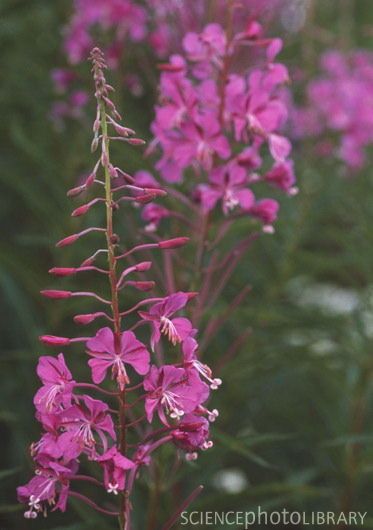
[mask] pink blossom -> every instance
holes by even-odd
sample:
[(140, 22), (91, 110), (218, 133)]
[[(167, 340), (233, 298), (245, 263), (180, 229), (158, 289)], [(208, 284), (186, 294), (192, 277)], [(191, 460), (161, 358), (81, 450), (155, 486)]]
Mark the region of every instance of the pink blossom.
[(78, 469), (78, 465), (76, 461), (72, 461), (65, 465), (46, 459), (42, 459), (37, 469), (37, 475), (31, 479), (29, 483), (23, 486), (17, 488), (18, 501), (29, 505), (29, 509), (24, 514), (27, 519), (35, 519), (39, 513), (43, 513), (49, 506), (54, 506), (53, 510), (65, 511), (67, 502), (70, 482)]
[(272, 225), (277, 218), (277, 214), (279, 209), (279, 205), (277, 201), (272, 199), (261, 199), (251, 208), (250, 213), (252, 216), (256, 217), (261, 220), (264, 224), (264, 230), (268, 232), (272, 232), (273, 230)]
[(183, 40), (183, 47), (189, 60), (197, 65), (193, 69), (194, 75), (198, 78), (205, 78), (211, 74), (213, 66), (221, 68), (222, 64), (222, 58), (226, 50), (227, 42), (225, 32), (219, 24), (213, 23), (207, 25), (200, 34), (194, 33), (187, 33)]
[(42, 412), (50, 412), (56, 410), (62, 405), (66, 407), (71, 404), (72, 392), (75, 382), (72, 378), (72, 374), (67, 367), (65, 361), (64, 356), (61, 352), (57, 358), (49, 356), (44, 356), (40, 357), (37, 368), (37, 373), (43, 384), (43, 385), (37, 392), (34, 398), (35, 407)]
[(247, 188), (248, 179), (246, 171), (243, 167), (236, 164), (231, 164), (219, 167), (212, 171), (209, 177), (209, 184), (204, 184), (199, 187), (199, 191), (203, 208), (207, 211), (212, 210), (220, 199), (222, 203), (222, 209), (225, 215), (238, 206), (243, 210), (250, 210), (254, 203), (255, 199), (253, 192)]
[(208, 442), (209, 432), (209, 423), (207, 419), (202, 416), (189, 413), (183, 416), (177, 428), (172, 433), (173, 438), (176, 445), (186, 451), (188, 460), (194, 460), (196, 457), (196, 451), (208, 449), (212, 446), (212, 442)]
[(281, 163), (277, 163), (265, 174), (263, 178), (272, 185), (288, 193), (294, 193), (295, 190), (294, 185), (296, 181), (292, 161), (286, 161)]
[(143, 208), (141, 216), (143, 220), (147, 221), (146, 231), (151, 232), (156, 231), (158, 227), (161, 220), (170, 217), (171, 213), (170, 210), (158, 204), (150, 203)]
[(205, 364), (198, 360), (197, 354), (198, 348), (198, 344), (196, 340), (192, 337), (187, 337), (183, 343), (182, 347), (183, 355), (183, 364), (185, 369), (190, 369), (195, 370), (202, 378), (206, 380), (209, 385), (211, 389), (216, 390), (222, 383), (221, 379), (217, 378), (213, 378), (212, 372), (209, 366)]
[(101, 383), (105, 378), (107, 370), (111, 368), (113, 378), (115, 378), (122, 391), (129, 381), (124, 364), (130, 365), (138, 374), (143, 375), (147, 373), (149, 368), (150, 356), (145, 346), (138, 340), (133, 332), (129, 331), (125, 331), (121, 334), (120, 343), (116, 349), (113, 331), (108, 327), (99, 329), (94, 338), (90, 339), (87, 343), (88, 352), (93, 358), (88, 363), (91, 368), (93, 381), (97, 384)]
[(99, 400), (94, 399), (85, 395), (80, 397), (80, 403), (72, 406), (60, 414), (60, 421), (66, 431), (60, 437), (59, 441), (64, 450), (65, 458), (68, 454), (72, 458), (78, 457), (80, 453), (85, 452), (91, 457), (94, 458), (96, 454), (96, 440), (95, 435), (96, 433), (105, 451), (107, 447), (107, 442), (106, 433), (115, 441), (116, 436), (112, 419), (108, 412), (109, 408), (107, 404)]
[(153, 366), (144, 381), (144, 388), (147, 392), (145, 403), (145, 409), (149, 423), (152, 421), (154, 412), (157, 411), (160, 419), (164, 424), (168, 424), (165, 414), (168, 414), (171, 418), (178, 419), (186, 413), (194, 411), (196, 407), (205, 401), (210, 393), (207, 385), (201, 381), (198, 375), (170, 365), (165, 365), (160, 368)]
[(152, 326), (151, 343), (152, 350), (154, 350), (155, 346), (159, 341), (163, 333), (173, 345), (183, 341), (192, 331), (192, 323), (186, 318), (182, 317), (170, 318), (173, 314), (186, 306), (189, 298), (187, 294), (183, 292), (178, 292), (167, 297), (161, 302), (157, 303), (150, 308), (148, 312), (141, 311), (139, 314), (144, 320), (150, 321)]
[(105, 486), (108, 492), (117, 495), (119, 491), (123, 491), (125, 487), (126, 472), (136, 466), (132, 461), (121, 454), (116, 447), (112, 447), (102, 455), (96, 458), (96, 461), (103, 467), (104, 473), (104, 480)]

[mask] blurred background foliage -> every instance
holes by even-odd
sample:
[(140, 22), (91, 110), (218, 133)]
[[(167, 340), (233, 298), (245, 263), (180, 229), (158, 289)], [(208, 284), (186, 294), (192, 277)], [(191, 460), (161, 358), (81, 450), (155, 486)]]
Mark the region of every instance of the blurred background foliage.
[[(296, 168), (301, 192), (296, 199), (284, 201), (275, 236), (261, 238), (251, 249), (214, 310), (219, 311), (246, 285), (252, 285), (251, 293), (230, 322), (213, 340), (206, 357), (211, 364), (219, 363), (216, 352), (227, 351), (237, 335), (247, 329), (247, 341), (220, 370), (224, 383), (213, 404), (222, 412), (213, 432), (217, 446), (192, 464), (187, 464), (175, 480), (167, 449), (158, 472), (165, 489), (173, 485), (173, 495), (190, 491), (202, 482), (206, 489), (192, 507), (199, 510), (253, 510), (259, 505), (264, 509), (370, 511), (365, 528), (373, 528), (372, 496), (373, 484), (372, 380), (373, 362), (373, 176), (369, 164), (358, 176), (344, 177), (336, 160), (315, 158), (310, 142), (295, 146)], [(43, 302), (38, 291), (51, 284), (47, 271), (52, 265), (74, 263), (76, 249), (60, 254), (54, 247), (55, 241), (74, 230), (65, 193), (90, 166), (90, 121), (69, 121), (61, 132), (54, 129), (47, 115), (55, 96), (50, 79), (50, 69), (65, 64), (60, 50), (62, 29), (70, 14), (70, 2), (59, 0), (4, 0), (0, 1), (1, 145), (0, 335), (1, 339), (0, 434), (0, 529), (36, 529), (75, 530), (116, 528), (106, 520), (74, 501), (66, 515), (52, 514), (46, 520), (26, 521), (16, 501), (15, 487), (28, 479), (30, 465), (27, 447), (38, 435), (31, 398), (38, 384), (34, 371), (38, 356), (44, 352), (36, 337), (47, 330), (68, 335), (71, 331), (71, 306)], [(372, 0), (314, 0), (313, 20), (328, 33), (328, 46), (369, 47), (372, 30)], [(307, 24), (297, 35), (287, 35), (284, 62), (294, 67), (301, 64), (311, 76), (325, 43), (314, 37)], [(126, 124), (148, 138), (153, 97), (147, 89), (139, 100), (123, 93)], [(172, 513), (172, 497), (148, 490), (145, 483), (134, 496), (139, 528), (153, 528), (153, 522), (146, 522), (144, 504), (156, 503), (158, 524)], [(140, 153), (132, 151), (123, 158), (129, 171), (145, 166)], [(69, 364), (77, 378), (82, 369), (79, 352), (69, 354)], [(237, 224), (237, 236), (246, 230), (244, 224)]]

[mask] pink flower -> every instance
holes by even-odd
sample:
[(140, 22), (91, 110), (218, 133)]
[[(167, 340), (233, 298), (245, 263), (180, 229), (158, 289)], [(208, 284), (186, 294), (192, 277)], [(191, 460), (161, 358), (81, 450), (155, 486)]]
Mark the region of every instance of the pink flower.
[(196, 119), (195, 121), (189, 121), (182, 124), (180, 128), (181, 136), (174, 143), (174, 158), (177, 164), (184, 168), (191, 164), (194, 160), (198, 161), (205, 170), (210, 170), (212, 166), (213, 158), (215, 154), (225, 161), (230, 155), (230, 147), (228, 141), (221, 131), (221, 128), (218, 121), (214, 115), (210, 113)]
[(279, 209), (279, 205), (277, 201), (272, 199), (261, 199), (251, 208), (250, 213), (253, 216), (259, 219), (264, 223), (264, 227), (265, 231), (269, 232), (273, 231), (272, 223), (277, 219), (277, 214)]
[(78, 466), (77, 461), (72, 461), (65, 465), (44, 458), (40, 460), (40, 465), (37, 469), (37, 475), (31, 479), (29, 483), (16, 489), (19, 502), (24, 503), (28, 503), (29, 508), (24, 514), (27, 519), (35, 519), (39, 513), (44, 513), (48, 506), (54, 506), (52, 510), (58, 510), (65, 511), (67, 502), (70, 480), (76, 473)]
[(177, 428), (172, 433), (175, 444), (187, 452), (187, 460), (195, 460), (197, 456), (196, 451), (201, 450), (206, 450), (212, 446), (212, 442), (208, 441), (209, 433), (209, 423), (207, 419), (202, 416), (198, 416), (190, 413), (183, 416)]
[(178, 419), (186, 413), (194, 411), (196, 407), (205, 401), (209, 394), (208, 386), (199, 379), (198, 375), (187, 371), (182, 368), (177, 368), (172, 365), (165, 365), (160, 368), (152, 366), (148, 375), (144, 381), (144, 389), (148, 392), (145, 402), (145, 408), (148, 421), (152, 421), (154, 412), (157, 411), (160, 419), (164, 424), (168, 425), (165, 413), (171, 416), (171, 418)]
[(43, 385), (37, 392), (34, 398), (35, 407), (42, 412), (50, 412), (56, 410), (62, 405), (66, 407), (71, 404), (72, 391), (74, 387), (75, 382), (72, 378), (72, 374), (67, 367), (64, 359), (64, 355), (60, 353), (57, 358), (50, 356), (41, 356), (38, 363), (37, 369), (37, 373), (43, 384)]
[(192, 331), (192, 323), (186, 318), (182, 317), (170, 318), (173, 314), (186, 306), (189, 298), (187, 294), (182, 292), (178, 292), (167, 297), (161, 302), (157, 303), (150, 308), (148, 312), (139, 311), (139, 315), (145, 320), (150, 321), (152, 325), (151, 347), (154, 352), (155, 345), (159, 342), (162, 333), (168, 338), (173, 345), (183, 341)]
[(221, 200), (224, 214), (227, 215), (230, 211), (239, 206), (243, 210), (250, 210), (254, 203), (255, 199), (253, 192), (245, 186), (247, 185), (247, 177), (245, 169), (235, 164), (228, 164), (230, 165), (220, 167), (212, 171), (209, 177), (209, 184), (200, 186), (198, 190), (200, 194), (201, 202), (204, 209), (208, 211), (214, 208), (218, 200)]
[(96, 458), (96, 461), (100, 463), (104, 470), (104, 481), (107, 492), (117, 495), (119, 491), (123, 491), (125, 487), (126, 470), (127, 471), (134, 468), (135, 464), (119, 452), (116, 447), (112, 447), (102, 455)]
[(219, 24), (213, 23), (206, 26), (200, 34), (190, 32), (183, 38), (183, 47), (189, 60), (194, 63), (197, 63), (193, 71), (194, 75), (198, 78), (202, 79), (207, 77), (211, 74), (213, 66), (221, 68), (222, 64), (221, 60), (226, 51), (226, 46), (227, 42), (225, 32)]
[(58, 414), (47, 414), (38, 412), (36, 415), (37, 419), (41, 422), (43, 428), (46, 432), (42, 436), (38, 442), (31, 444), (31, 455), (46, 455), (52, 458), (57, 459), (62, 457), (64, 451), (59, 442), (59, 438), (61, 433), (61, 426), (59, 416)]
[(120, 343), (117, 349), (115, 346), (114, 334), (110, 328), (106, 327), (100, 329), (93, 338), (87, 341), (88, 352), (93, 358), (88, 363), (91, 368), (93, 381), (97, 384), (101, 383), (105, 378), (107, 370), (111, 368), (113, 378), (115, 378), (122, 391), (129, 381), (124, 364), (130, 365), (138, 374), (143, 375), (147, 373), (149, 368), (150, 356), (145, 346), (136, 337), (134, 333), (130, 331), (126, 331), (121, 334)]
[(283, 124), (287, 117), (287, 110), (285, 105), (278, 96), (276, 97), (273, 93), (276, 87), (273, 84), (273, 80), (268, 73), (257, 70), (252, 72), (247, 80), (240, 76), (236, 75), (231, 76), (227, 89), (227, 106), (233, 122), (235, 130), (235, 135), (237, 140), (246, 139), (249, 133), (257, 136), (259, 140), (268, 140), (272, 156), (277, 160), (281, 161), (289, 155), (291, 146), (287, 139), (275, 133)]
[(144, 220), (148, 223), (145, 229), (149, 232), (154, 232), (158, 227), (161, 220), (170, 217), (171, 213), (168, 209), (158, 204), (154, 203), (150, 203), (143, 208), (141, 216)]
[(222, 384), (222, 380), (218, 378), (213, 378), (212, 372), (208, 365), (204, 364), (198, 360), (197, 354), (198, 348), (198, 344), (196, 340), (192, 337), (187, 337), (183, 343), (182, 347), (183, 355), (183, 363), (186, 370), (190, 369), (194, 370), (207, 381), (211, 389), (215, 390)]
[(60, 417), (61, 425), (66, 431), (60, 437), (59, 442), (64, 450), (65, 457), (76, 458), (80, 453), (85, 452), (93, 459), (96, 455), (96, 440), (94, 435), (97, 434), (105, 451), (107, 447), (106, 433), (115, 441), (116, 436), (112, 419), (108, 412), (109, 408), (107, 404), (99, 400), (83, 395), (81, 401), (78, 405), (74, 405), (61, 413)]
[(264, 175), (264, 179), (271, 184), (276, 187), (288, 193), (292, 194), (297, 189), (293, 187), (296, 181), (292, 161), (286, 161), (284, 162), (275, 164), (270, 171), (269, 171)]

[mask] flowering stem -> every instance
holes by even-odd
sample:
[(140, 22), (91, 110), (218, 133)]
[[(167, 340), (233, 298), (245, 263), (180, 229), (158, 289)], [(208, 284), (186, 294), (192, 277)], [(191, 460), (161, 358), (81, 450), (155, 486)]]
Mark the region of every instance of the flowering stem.
[[(116, 239), (113, 230), (113, 202), (111, 182), (111, 177), (109, 169), (110, 160), (109, 155), (109, 147), (108, 128), (106, 114), (105, 102), (101, 99), (99, 103), (101, 122), (102, 140), (104, 165), (105, 187), (106, 213), (106, 236), (108, 255), (109, 278), (111, 290), (111, 302), (116, 348), (119, 348), (121, 332), (121, 317), (119, 308), (118, 291), (118, 281), (116, 269), (117, 262), (115, 252)], [(125, 402), (125, 391), (123, 390), (120, 394), (118, 399), (119, 403), (119, 444), (120, 452), (125, 456), (126, 450), (126, 425)], [(128, 523), (126, 520), (128, 498), (125, 490), (121, 497), (120, 515), (119, 516), (121, 528), (125, 529)]]
[(70, 497), (74, 497), (84, 502), (88, 505), (95, 509), (97, 511), (106, 515), (114, 516), (116, 517), (119, 515), (118, 512), (113, 512), (100, 507), (94, 502), (86, 496), (74, 491), (70, 491), (69, 494)]

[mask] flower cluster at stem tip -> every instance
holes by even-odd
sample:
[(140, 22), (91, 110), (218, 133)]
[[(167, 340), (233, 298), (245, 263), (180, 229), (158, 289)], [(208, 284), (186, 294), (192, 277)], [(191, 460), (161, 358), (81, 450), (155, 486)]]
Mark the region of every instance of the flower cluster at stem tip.
[[(25, 485), (18, 488), (19, 501), (26, 504), (25, 518), (34, 519), (40, 513), (46, 514), (48, 509), (65, 511), (69, 497), (74, 497), (103, 513), (120, 518), (124, 529), (131, 512), (130, 494), (142, 467), (149, 465), (155, 451), (164, 444), (172, 444), (190, 460), (197, 458), (199, 451), (210, 448), (209, 425), (218, 415), (217, 409), (209, 410), (206, 405), (211, 389), (217, 389), (222, 380), (213, 377), (210, 367), (199, 361), (197, 331), (190, 320), (180, 314), (197, 292), (176, 292), (163, 297), (141, 298), (136, 304), (126, 308), (122, 307), (122, 293), (130, 288), (145, 293), (154, 289), (154, 282), (143, 278), (153, 262), (136, 260), (136, 256), (143, 251), (157, 250), (164, 252), (186, 245), (188, 238), (182, 237), (137, 245), (131, 248), (122, 248), (114, 229), (113, 214), (126, 204), (145, 204), (165, 195), (164, 190), (137, 185), (133, 177), (111, 163), (110, 144), (115, 141), (137, 146), (144, 142), (134, 136), (134, 131), (122, 125), (120, 116), (111, 98), (112, 88), (106, 81), (104, 74), (106, 66), (103, 54), (97, 47), (91, 53), (97, 103), (97, 113), (93, 128), (92, 152), (99, 150), (99, 156), (91, 173), (83, 183), (67, 192), (69, 197), (77, 197), (83, 193), (97, 192), (94, 198), (73, 210), (73, 217), (85, 215), (93, 208), (104, 207), (106, 220), (105, 226), (91, 227), (66, 237), (56, 244), (60, 248), (77, 243), (81, 238), (93, 233), (106, 242), (77, 267), (54, 267), (49, 271), (53, 276), (62, 278), (76, 275), (96, 273), (106, 278), (110, 295), (105, 298), (93, 291), (78, 291), (51, 289), (41, 291), (45, 297), (55, 300), (77, 297), (90, 297), (104, 309), (74, 316), (75, 324), (87, 325), (103, 318), (107, 323), (92, 335), (74, 338), (46, 335), (39, 337), (44, 345), (58, 348), (80, 343), (85, 345), (92, 382), (77, 382), (68, 368), (64, 354), (40, 356), (36, 371), (42, 383), (34, 398), (37, 419), (42, 427), (42, 437), (31, 445), (31, 454), (35, 464), (35, 476)], [(90, 482), (119, 498), (119, 510), (108, 510), (76, 490), (72, 484)], [(102, 471), (101, 480), (78, 471), (85, 459), (96, 464)], [(136, 336), (139, 327), (150, 328), (149, 347)], [(95, 262), (105, 257), (106, 265), (100, 265)]]

